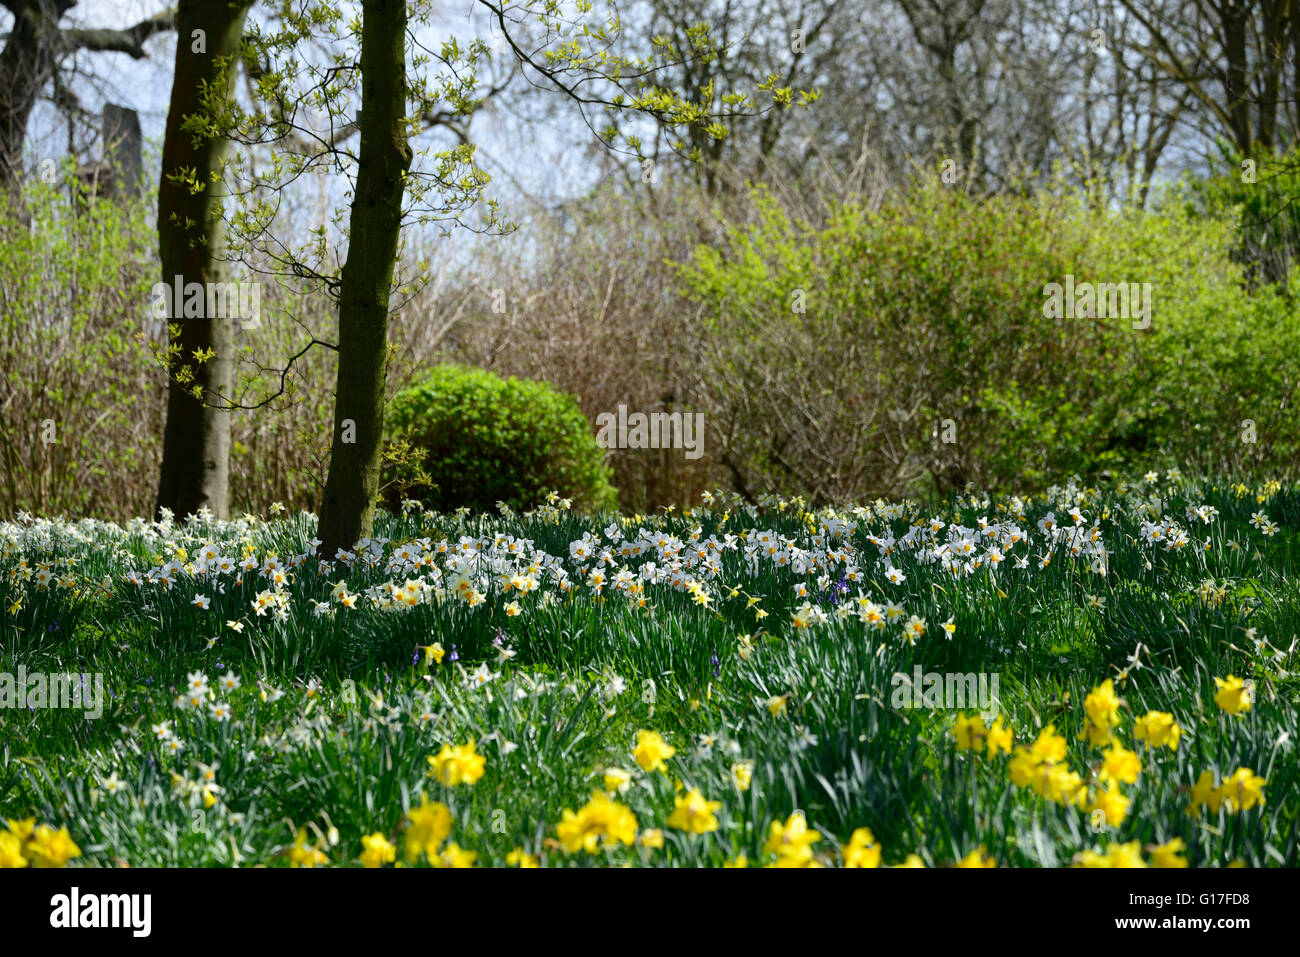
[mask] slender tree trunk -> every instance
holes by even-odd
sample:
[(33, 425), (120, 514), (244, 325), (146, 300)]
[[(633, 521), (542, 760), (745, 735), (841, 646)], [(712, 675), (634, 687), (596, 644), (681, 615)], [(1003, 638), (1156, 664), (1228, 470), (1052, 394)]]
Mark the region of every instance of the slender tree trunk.
[(361, 50), (362, 100), (358, 170), (351, 212), (348, 255), (341, 274), (337, 381), (331, 458), (319, 518), (319, 555), (332, 558), (339, 548), (349, 548), (371, 533), (379, 482), (387, 360), (387, 328), (390, 296), (397, 254), (406, 173), (412, 160), (406, 129), (405, 38), (407, 15), (405, 0), (364, 0)]
[[(239, 53), (244, 22), (253, 0), (233, 4), (219, 0), (181, 0), (177, 17), (178, 40), (173, 85), (164, 139), (158, 222), (163, 282), (175, 293), (176, 284), (203, 283), (229, 281), (229, 268), (223, 257), (225, 244), (221, 190), (212, 175), (219, 171), (229, 145), (224, 137), (199, 137), (181, 128), (186, 116), (204, 112), (203, 91), (224, 72), (228, 97), (235, 66), (229, 62)], [(229, 396), (233, 371), (234, 319), (207, 316), (186, 318), (169, 307), (169, 374), (167, 412), (157, 504), (182, 517), (206, 506), (218, 517), (226, 517), (228, 507), (230, 412), (204, 402), (210, 397)], [(171, 181), (171, 175), (190, 169), (205, 187), (195, 194), (186, 184)], [(199, 362), (195, 356), (212, 353), (211, 358)]]

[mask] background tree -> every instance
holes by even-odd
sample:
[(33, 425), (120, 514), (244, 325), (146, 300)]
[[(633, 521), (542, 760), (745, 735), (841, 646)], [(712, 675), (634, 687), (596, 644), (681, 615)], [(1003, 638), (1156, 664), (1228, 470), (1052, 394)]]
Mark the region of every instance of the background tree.
[(117, 52), (139, 59), (145, 56), (144, 43), (153, 35), (172, 29), (175, 17), (174, 9), (167, 9), (137, 23), (118, 29), (91, 29), (60, 26), (78, 0), (3, 0), (3, 6), (12, 16), (12, 23), (0, 54), (0, 187), (12, 196), (22, 175), (23, 149), (31, 114), (43, 90), (52, 83), (66, 105), (71, 93), (59, 77), (60, 66), (66, 57), (78, 51)]
[[(1141, 26), (1146, 35), (1135, 39), (1136, 48), (1174, 84), (1188, 91), (1200, 108), (1189, 115), (1207, 136), (1224, 136), (1244, 156), (1258, 149), (1267, 151), (1293, 143), (1300, 119), (1296, 111), (1296, 93), (1300, 88), (1300, 63), (1293, 56), (1300, 48), (1300, 15), (1293, 0), (1121, 0), (1126, 13)], [(1288, 72), (1288, 54), (1294, 59)]]
[[(469, 227), (495, 233), (511, 228), (487, 193), (488, 175), (476, 164), (474, 144), (461, 135), (413, 149), (407, 139), (430, 115), (470, 118), (484, 101), (478, 71), (493, 55), (482, 38), (464, 44), (454, 37), (428, 42), (429, 5), (367, 0), (352, 20), (334, 5), (281, 3), (266, 24), (249, 24), (248, 56), (259, 64), (255, 108), (234, 108), (221, 125), (240, 143), (272, 148), (267, 159), (225, 166), (239, 205), (231, 219), (240, 253), (266, 256), (283, 274), (317, 282), (338, 305), (338, 372), (330, 463), (320, 509), (320, 554), (331, 556), (369, 534), (378, 488), (389, 353), (387, 317), (420, 286), (424, 264), (401, 264), (401, 232), (407, 226), (451, 227), (476, 205), (484, 215)], [(641, 158), (646, 140), (666, 132), (671, 148), (689, 153), (688, 131), (698, 127), (725, 137), (724, 115), (761, 112), (747, 93), (725, 92), (716, 103), (694, 101), (659, 82), (662, 65), (712, 55), (716, 44), (705, 24), (692, 31), (689, 50), (669, 50), (661, 44), (644, 58), (621, 53), (621, 24), (613, 7), (599, 17), (585, 1), (571, 15), (542, 0), (502, 3), (480, 0), (478, 8), (506, 41), (501, 54), (530, 82), (553, 88), (576, 107), (584, 121), (608, 147)], [(323, 167), (343, 174), (350, 212), (346, 224), (336, 215), (334, 234), (324, 226), (305, 243), (291, 247), (277, 231), (276, 211), (281, 193), (308, 170)], [(809, 98), (771, 79), (764, 86), (774, 108)], [(354, 123), (361, 133), (360, 153), (355, 156), (330, 132)], [(334, 257), (332, 239), (346, 241), (348, 251), (341, 269)], [(350, 104), (359, 84), (361, 95), (360, 117)]]
[(406, 60), (406, 0), (367, 0), (363, 5), (360, 65), (362, 85), (359, 151), (355, 193), (351, 208), (348, 255), (339, 280), (339, 352), (331, 460), (318, 520), (323, 555), (354, 545), (358, 539), (370, 533), (379, 487), (388, 346), (388, 314), (403, 214), (405, 181), (413, 156), (408, 140)]
[[(158, 228), (162, 281), (173, 289), (173, 302), (189, 283), (227, 282), (231, 275), (226, 259), (221, 170), (229, 141), (207, 123), (207, 117), (227, 113), (245, 20), (254, 0), (182, 0), (177, 17), (178, 43), (164, 145), (158, 203)], [(156, 507), (184, 516), (205, 507), (224, 518), (228, 509), (230, 410), (206, 399), (230, 394), (233, 365), (234, 318), (209, 315), (206, 301), (201, 316), (174, 315), (168, 303), (168, 403)]]

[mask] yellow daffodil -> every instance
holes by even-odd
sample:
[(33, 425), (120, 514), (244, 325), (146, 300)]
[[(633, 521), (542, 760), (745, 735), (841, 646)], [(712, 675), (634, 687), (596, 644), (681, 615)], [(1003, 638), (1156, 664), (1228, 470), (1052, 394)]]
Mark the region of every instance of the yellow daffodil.
[(716, 831), (719, 825), (714, 813), (722, 807), (721, 802), (706, 800), (698, 788), (693, 788), (684, 796), (674, 797), (675, 807), (666, 822), (669, 827), (695, 834)]
[(804, 815), (796, 811), (783, 823), (777, 820), (772, 821), (769, 828), (769, 836), (764, 848), (765, 854), (777, 856), (777, 866), (811, 866), (815, 864), (811, 845), (822, 839), (820, 833), (808, 829)]
[(731, 773), (733, 782), (737, 789), (742, 792), (747, 791), (751, 784), (754, 765), (753, 761), (743, 761), (734, 763), (731, 767)]
[(1222, 710), (1231, 715), (1239, 715), (1251, 710), (1251, 691), (1248, 685), (1241, 679), (1230, 674), (1226, 679), (1214, 678), (1215, 683), (1218, 689), (1214, 696), (1215, 703)]
[(562, 819), (556, 829), (561, 845), (568, 854), (583, 850), (590, 854), (595, 854), (603, 847), (617, 842), (629, 846), (635, 841), (637, 829), (637, 819), (629, 808), (610, 799), (605, 793), (597, 791), (593, 793), (590, 801), (576, 812), (565, 808), (562, 813)]
[(1141, 761), (1135, 753), (1115, 744), (1103, 754), (1103, 759), (1098, 777), (1105, 782), (1122, 782), (1130, 784), (1136, 783), (1137, 778), (1141, 770)]
[(988, 758), (993, 758), (999, 750), (1010, 755), (1013, 742), (1013, 733), (1011, 729), (1004, 726), (1003, 719), (999, 716), (988, 730), (986, 746)]
[(951, 732), (957, 743), (957, 747), (961, 750), (983, 750), (988, 736), (988, 730), (981, 715), (958, 716)]
[(424, 797), (420, 806), (412, 809), (407, 814), (408, 826), (403, 835), (404, 853), (407, 861), (415, 861), (422, 853), (430, 858), (436, 855), (438, 849), (451, 832), (452, 818), (450, 810), (446, 805), (439, 802), (430, 802)]
[(507, 854), (506, 862), (508, 866), (516, 867), (522, 869), (534, 869), (540, 867), (540, 861), (538, 857), (528, 853), (521, 847), (517, 847)]
[(879, 868), (881, 860), (881, 847), (869, 828), (862, 827), (855, 830), (851, 836), (849, 842), (841, 847), (844, 860), (844, 868)]
[(475, 741), (471, 740), (464, 745), (455, 747), (445, 744), (437, 756), (428, 756), (431, 775), (446, 786), (455, 787), (463, 783), (469, 785), (473, 784), (484, 775), (485, 757), (476, 753)]
[(614, 793), (626, 792), (630, 784), (632, 777), (631, 773), (621, 768), (607, 768), (603, 775), (603, 783), (605, 790)]
[(1147, 866), (1142, 860), (1140, 850), (1140, 842), (1135, 841), (1125, 844), (1110, 842), (1105, 855), (1091, 850), (1085, 850), (1076, 855), (1072, 863), (1074, 868), (1143, 868)]
[(429, 861), (432, 866), (440, 868), (473, 868), (478, 853), (461, 849), (456, 842), (451, 842), (442, 850), (435, 855), (429, 856)]
[(377, 832), (361, 837), (363, 850), (359, 858), (365, 868), (379, 868), (388, 863), (394, 863), (396, 856), (396, 849), (381, 832)]
[(289, 847), (287, 854), (291, 868), (311, 868), (328, 864), (328, 856), (318, 848), (308, 844), (307, 832), (305, 828), (298, 830), (294, 843)]
[(1197, 815), (1202, 807), (1208, 807), (1212, 814), (1218, 814), (1222, 798), (1217, 787), (1214, 774), (1208, 770), (1204, 770), (1200, 775), (1191, 789), (1191, 802), (1187, 810), (1187, 814)]
[(997, 863), (988, 853), (983, 845), (982, 845), (954, 864), (955, 868), (997, 868)]
[(1127, 814), (1130, 801), (1117, 787), (1112, 786), (1105, 789), (1097, 789), (1088, 811), (1102, 811), (1109, 827), (1117, 827), (1123, 822)]
[(1156, 711), (1149, 711), (1146, 715), (1136, 720), (1133, 731), (1134, 741), (1145, 741), (1152, 748), (1167, 746), (1172, 752), (1177, 750), (1182, 731), (1170, 713)]
[(1229, 812), (1245, 811), (1264, 804), (1263, 788), (1266, 783), (1265, 779), (1256, 775), (1247, 768), (1239, 767), (1233, 774), (1223, 780), (1218, 790), (1219, 795)]
[(1185, 868), (1189, 866), (1186, 858), (1182, 856), (1186, 849), (1186, 843), (1180, 838), (1174, 838), (1164, 844), (1156, 845), (1149, 848), (1150, 856), (1149, 866), (1153, 868)]
[(656, 731), (638, 730), (637, 739), (633, 754), (634, 760), (641, 769), (646, 772), (661, 771), (667, 774), (667, 768), (665, 761), (676, 753), (676, 749), (666, 743)]

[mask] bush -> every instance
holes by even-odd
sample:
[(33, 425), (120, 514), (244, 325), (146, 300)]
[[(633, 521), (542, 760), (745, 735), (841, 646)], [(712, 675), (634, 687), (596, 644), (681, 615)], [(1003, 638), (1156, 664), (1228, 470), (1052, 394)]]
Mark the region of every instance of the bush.
[[(713, 209), (706, 199), (683, 188), (651, 197), (639, 182), (623, 190), (608, 182), (576, 205), (553, 210), (539, 206), (520, 210), (524, 229), (484, 244), (447, 282), (430, 283), (392, 326), (407, 355), (430, 364), (437, 360), (493, 369), (499, 374), (546, 381), (575, 396), (590, 420), (623, 406), (640, 412), (692, 413), (705, 410), (697, 401), (699, 357), (705, 346), (693, 306), (679, 295), (667, 261), (681, 259), (712, 233)], [(648, 512), (669, 504), (684, 508), (698, 501), (702, 492), (728, 481), (729, 475), (714, 457), (711, 434), (699, 459), (687, 458), (680, 449), (609, 449), (606, 457), (625, 512)], [(727, 219), (742, 215), (749, 204), (746, 194), (735, 195), (740, 210), (724, 210)], [(460, 316), (443, 337), (441, 316)], [(502, 290), (504, 304), (483, 290)]]
[(409, 465), (389, 469), (388, 504), (393, 507), (399, 498), (413, 498), (442, 513), (464, 506), (476, 511), (490, 510), (500, 501), (517, 511), (537, 506), (552, 489), (573, 500), (576, 508), (594, 511), (615, 507), (617, 499), (601, 449), (597, 446), (591, 424), (581, 412), (575, 398), (543, 382), (500, 377), (483, 370), (445, 364), (393, 398), (387, 414), (390, 437), (406, 441), (425, 454), (421, 467), (431, 481), (424, 482)]
[[(36, 176), (25, 181), (20, 207), (0, 198), (0, 519), (22, 512), (122, 520), (152, 513), (156, 496), (167, 396), (166, 375), (156, 359), (166, 345), (166, 323), (152, 316), (153, 288), (160, 276), (153, 188), (136, 197), (87, 198), (71, 178), (49, 183)], [(277, 499), (293, 509), (315, 509), (332, 425), (333, 357), (329, 351), (315, 348), (294, 362), (282, 383), (283, 361), (301, 350), (309, 328), (326, 341), (333, 339), (337, 313), (322, 295), (305, 296), (289, 281), (263, 282), (262, 311), (268, 321), (237, 333), (236, 400), (252, 406), (284, 385), (285, 396), (270, 406), (232, 413), (231, 503), (233, 512), (258, 511)]]
[(158, 275), (150, 259), (157, 241), (143, 203), (127, 205), (74, 198), (63, 182), (47, 183), (34, 177), (28, 184), (22, 212), (0, 199), (0, 516), (10, 517), (20, 511), (81, 516), (92, 512), (124, 517), (151, 512), (156, 486), (165, 397), (147, 339), (149, 292)]
[(1220, 153), (1212, 158), (1210, 175), (1203, 179), (1189, 179), (1173, 198), (1184, 200), (1194, 215), (1210, 219), (1227, 219), (1240, 224), (1233, 257), (1245, 267), (1246, 276), (1252, 284), (1269, 283), (1285, 291), (1294, 277), (1294, 266), (1300, 255), (1300, 148), (1277, 154), (1262, 153), (1246, 159), (1221, 143)]
[[(997, 489), (1038, 490), (1062, 475), (1141, 469), (1163, 463), (1293, 475), (1300, 447), (1287, 423), (1300, 370), (1300, 331), (1273, 288), (1248, 289), (1233, 253), (1233, 220), (1194, 216), (1174, 202), (1150, 211), (1098, 207), (1083, 193), (1063, 187), (981, 199), (925, 180), (875, 208), (855, 203), (834, 204), (825, 224), (802, 222), (766, 199), (760, 223), (733, 227), (724, 243), (702, 247), (679, 269), (686, 292), (703, 307), (715, 343), (704, 377), (715, 385), (714, 419), (735, 424), (725, 450), (750, 488), (835, 501), (942, 490), (970, 481)], [(1126, 318), (1055, 318), (1044, 315), (1045, 289), (1070, 275), (1093, 283), (1149, 283), (1154, 306), (1145, 329)]]

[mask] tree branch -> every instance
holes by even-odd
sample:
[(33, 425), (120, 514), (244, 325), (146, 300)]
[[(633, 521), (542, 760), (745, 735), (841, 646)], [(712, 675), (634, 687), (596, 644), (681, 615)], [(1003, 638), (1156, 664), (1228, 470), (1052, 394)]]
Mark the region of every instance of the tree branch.
[(65, 46), (71, 50), (83, 49), (88, 51), (125, 53), (135, 59), (143, 59), (146, 55), (143, 46), (144, 42), (156, 34), (175, 29), (176, 12), (173, 7), (125, 29), (68, 29), (61, 31), (61, 38)]

